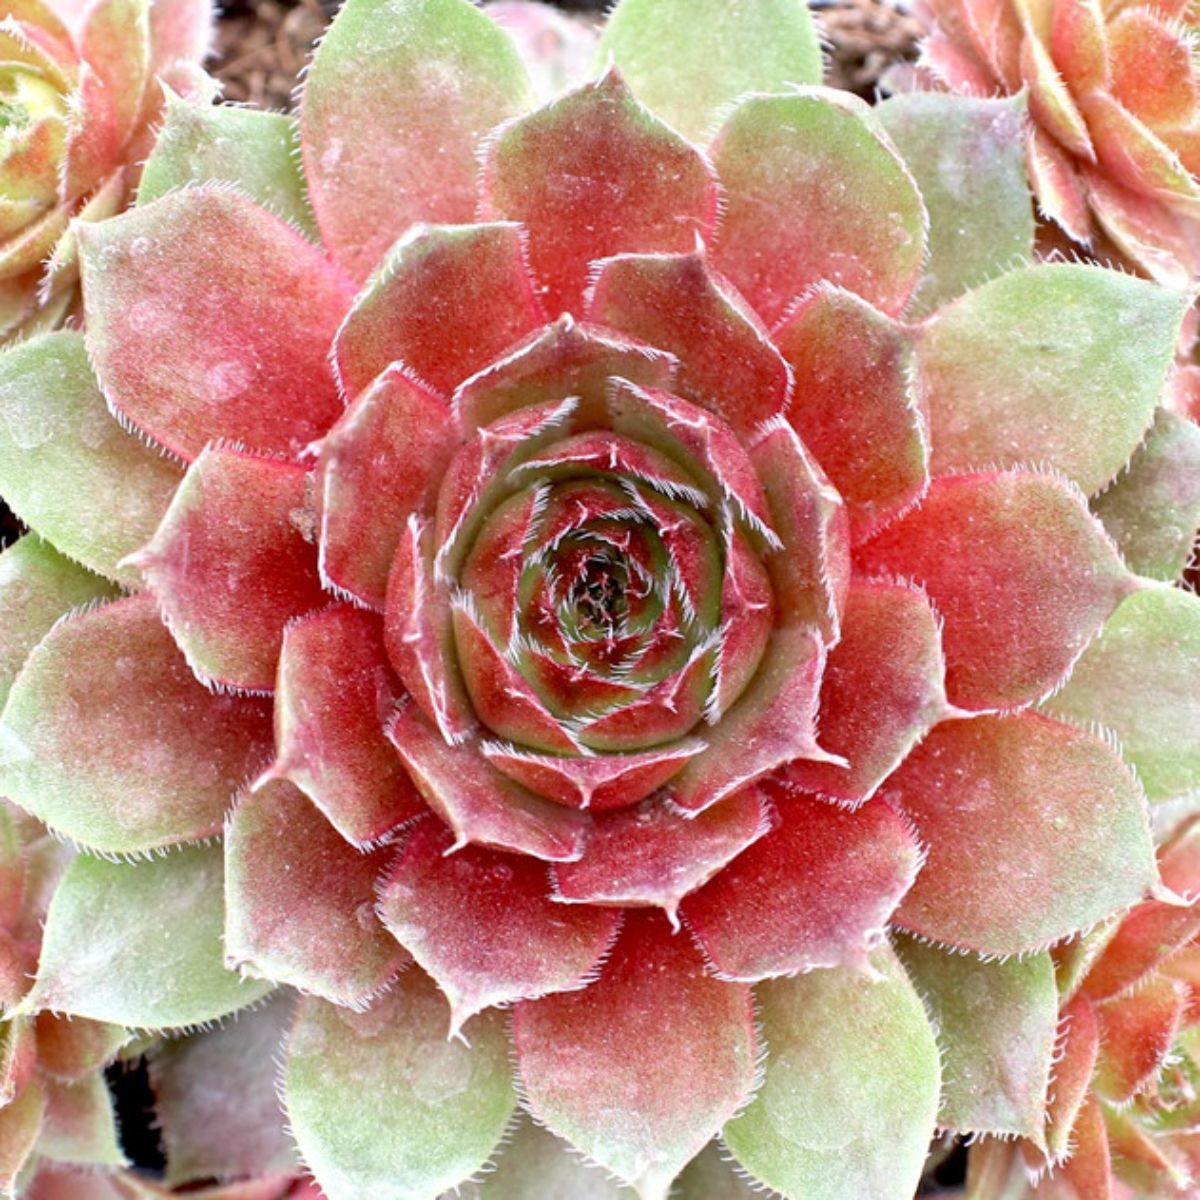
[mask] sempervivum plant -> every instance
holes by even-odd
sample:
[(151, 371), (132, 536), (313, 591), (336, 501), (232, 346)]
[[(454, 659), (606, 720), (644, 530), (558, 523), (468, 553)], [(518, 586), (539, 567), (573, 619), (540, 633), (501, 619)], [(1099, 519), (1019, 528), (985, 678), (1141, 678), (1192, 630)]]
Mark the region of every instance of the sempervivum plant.
[(1167, 842), (1159, 857), (1163, 882), (1192, 902), (1184, 906), (1149, 899), (1086, 937), (1056, 952), (1061, 1010), (1059, 1042), (1042, 1144), (986, 1142), (973, 1154), (969, 1200), (1018, 1200), (1024, 1198), (1147, 1196), (1193, 1196), (1200, 1173), (1200, 1011), (1196, 989), (1200, 979), (1200, 827), (1194, 821)]
[(1168, 283), (1200, 274), (1200, 90), (1187, 5), (1176, 0), (1150, 5), (1070, 0), (1025, 5), (1014, 0), (923, 0), (916, 9), (932, 30), (924, 43), (919, 71), (926, 83), (977, 97), (1026, 92), (1031, 122), (1028, 153), (1030, 178), (1042, 212), (1078, 242), (1088, 244), (1100, 233), (1139, 268)]
[(153, 1056), (174, 1180), (290, 1176), (269, 1094), (279, 1051), (281, 1099), (300, 1154), (329, 1200), (433, 1198), (494, 1162), (478, 1196), (726, 1196), (744, 1190), (711, 1141), (751, 1179), (790, 1197), (904, 1199), (913, 1193), (934, 1128), (1025, 1137), (1039, 1147), (1060, 1006), (1050, 949), (1148, 897), (1182, 903), (1158, 878), (1153, 830), (1188, 812), (1198, 787), (1200, 602), (1175, 585), (1197, 528), (1194, 425), (1160, 406), (1187, 297), (1101, 267), (1034, 264), (1019, 111), (1011, 102), (911, 96), (876, 111), (823, 88), (809, 15), (793, 0), (623, 0), (602, 37), (600, 75), (538, 108), (507, 35), (464, 0), (349, 0), (316, 53), (299, 120), (236, 109), (172, 108), (129, 213), (78, 229), (86, 327), (29, 340), (0, 358), (0, 488), (34, 531), (125, 593), (38, 627), (0, 721), (0, 787), (33, 818), (80, 847), (51, 899), (34, 985), (18, 1007), (172, 1032), (246, 1010), (234, 1024)]
[(162, 105), (164, 83), (188, 93), (205, 90), (206, 81), (198, 65), (210, 47), (212, 12), (210, 0), (100, 0), (87, 4), (42, 0), (5, 0), (0, 6), (0, 40), (3, 62), (0, 68), (0, 340), (60, 324), (78, 298), (74, 239), (67, 234), (72, 219), (100, 220), (119, 211), (127, 205)]

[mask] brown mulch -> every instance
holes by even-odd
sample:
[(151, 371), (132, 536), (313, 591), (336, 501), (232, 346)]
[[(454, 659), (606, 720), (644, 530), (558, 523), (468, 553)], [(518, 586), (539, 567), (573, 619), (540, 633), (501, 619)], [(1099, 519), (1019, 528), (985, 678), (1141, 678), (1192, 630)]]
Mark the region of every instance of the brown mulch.
[[(226, 99), (277, 108), (289, 108), (298, 74), (337, 4), (334, 0), (240, 0), (227, 8), (219, 24), (214, 72), (224, 85)], [(872, 99), (882, 74), (893, 64), (913, 58), (920, 26), (888, 0), (825, 0), (819, 3), (819, 20), (829, 43), (829, 83)], [(577, 0), (560, 7), (594, 11), (602, 7), (604, 0)]]
[(913, 17), (885, 0), (836, 0), (818, 12), (819, 23), (828, 41), (829, 65), (826, 82), (830, 85), (852, 91), (869, 100), (874, 100), (883, 75), (892, 65), (915, 60), (918, 40), (922, 35), (922, 27)]

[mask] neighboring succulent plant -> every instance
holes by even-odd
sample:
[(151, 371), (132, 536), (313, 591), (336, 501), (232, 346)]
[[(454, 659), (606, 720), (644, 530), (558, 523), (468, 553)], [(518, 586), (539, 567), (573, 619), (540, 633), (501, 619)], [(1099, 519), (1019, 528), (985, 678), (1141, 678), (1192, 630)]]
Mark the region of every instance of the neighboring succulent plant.
[[(129, 595), (53, 620), (89, 594), (20, 607), (46, 573), (24, 541), (0, 558), (12, 578), (0, 607), (27, 656), (0, 718), (0, 789), (45, 826), (82, 847), (54, 892), (33, 987), (19, 1006), (150, 1030), (185, 1030), (247, 1009), (230, 1027), (153, 1051), (172, 1183), (265, 1177), (264, 1187), (292, 1186), (266, 1063), (287, 1024), (281, 1095), (299, 1151), (329, 1200), (429, 1198), (468, 1179), (512, 1136), (477, 1196), (666, 1196), (709, 1200), (747, 1190), (709, 1146), (717, 1135), (748, 1177), (793, 1198), (907, 1200), (935, 1127), (1040, 1140), (1059, 1005), (1049, 948), (1142, 901), (1158, 883), (1147, 795), (1160, 826), (1186, 815), (1200, 787), (1200, 601), (1178, 587), (1200, 516), (1190, 472), (1200, 432), (1162, 404), (1187, 297), (1099, 266), (1030, 265), (1033, 231), (1016, 103), (908, 96), (874, 109), (823, 88), (809, 14), (793, 0), (622, 0), (601, 38), (602, 75), (535, 110), (522, 62), (500, 29), (464, 0), (349, 0), (316, 53), (299, 118), (172, 102), (131, 212), (78, 230), (86, 328), (33, 338), (0, 356), (0, 489), (33, 531)], [(567, 1156), (561, 1138), (634, 1190)]]
[(198, 65), (209, 50), (212, 22), (211, 0), (97, 0), (89, 4), (5, 0), (0, 7), (0, 41), (4, 63), (0, 68), (0, 340), (56, 326), (70, 313), (78, 297), (74, 239), (67, 233), (72, 220), (98, 221), (122, 210), (130, 199), (161, 108), (163, 83), (188, 92), (206, 92), (206, 81)]
[(1077, 242), (1089, 245), (1099, 232), (1140, 269), (1167, 283), (1186, 282), (1200, 276), (1200, 89), (1192, 31), (1184, 24), (1188, 4), (1175, 0), (1149, 5), (1073, 0), (1026, 4), (1013, 0), (921, 0), (914, 8), (932, 30), (924, 43), (918, 71), (925, 83), (974, 96), (1027, 93), (1031, 122), (1028, 151), (1030, 179), (1043, 213)]
[(1196, 989), (1200, 982), (1200, 824), (1194, 821), (1170, 840), (1159, 856), (1163, 882), (1191, 902), (1184, 906), (1150, 899), (1085, 938), (1057, 952), (1061, 1011), (1059, 1045), (1042, 1146), (985, 1141), (974, 1152), (967, 1200), (1058, 1200), (1105, 1200), (1118, 1195), (1194, 1197), (1200, 1176), (1200, 1011)]

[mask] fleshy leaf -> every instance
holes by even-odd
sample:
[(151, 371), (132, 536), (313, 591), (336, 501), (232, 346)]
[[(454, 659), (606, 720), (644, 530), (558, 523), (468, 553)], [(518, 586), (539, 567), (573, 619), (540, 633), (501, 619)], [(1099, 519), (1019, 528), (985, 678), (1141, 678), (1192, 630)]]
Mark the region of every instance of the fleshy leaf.
[(110, 582), (71, 562), (36, 534), (30, 534), (4, 549), (0, 556), (0, 609), (5, 615), (0, 631), (0, 712), (12, 684), (29, 653), (64, 613), (98, 600), (111, 599), (117, 592)]
[(1059, 1046), (1058, 1061), (1055, 1067), (1053, 1093), (1048, 1095), (1047, 1118), (1047, 1145), (1052, 1156), (1062, 1158), (1070, 1154), (1071, 1136), (1082, 1107), (1088, 1099), (1099, 1049), (1099, 1033), (1095, 1008), (1087, 998), (1078, 996), (1062, 1010), (1059, 1026)]
[(1048, 711), (1079, 722), (1094, 722), (1113, 731), (1153, 802), (1200, 788), (1200, 597), (1179, 589), (1158, 588), (1133, 594), (1122, 603), (1080, 659), (1065, 687), (1045, 703)]
[(1155, 976), (1128, 995), (1096, 1004), (1100, 1036), (1100, 1048), (1094, 1085), (1099, 1095), (1116, 1105), (1126, 1104), (1141, 1090), (1151, 1083), (1163, 1066), (1177, 1035), (1185, 1009), (1186, 993), (1179, 983), (1163, 976)]
[(357, 1013), (310, 998), (303, 999), (288, 1046), (284, 1080), (284, 1099), (288, 1120), (304, 1159), (330, 1200), (426, 1200), (466, 1180), (489, 1159), (508, 1125), (515, 1106), (503, 1014), (493, 1011), (468, 1023), (465, 1039), (445, 1039), (445, 1001), (430, 979), (414, 967), (367, 1012)]
[[(1100, 944), (1081, 984), (1083, 993), (1096, 1000), (1103, 1000), (1135, 987), (1160, 966), (1170, 971), (1170, 959), (1200, 933), (1200, 904), (1193, 903), (1181, 908), (1178, 903), (1151, 899), (1137, 905)], [(1192, 899), (1200, 890), (1200, 823), (1193, 822), (1159, 851), (1159, 867), (1163, 884), (1178, 896)]]
[(903, 820), (884, 803), (871, 803), (855, 811), (781, 788), (771, 788), (778, 815), (773, 828), (699, 891), (683, 900), (681, 914), (721, 977), (749, 982), (819, 968), (864, 964), (869, 950), (882, 939), (888, 919), (920, 868), (921, 852)]
[(398, 241), (356, 299), (334, 342), (334, 364), (346, 395), (354, 397), (392, 363), (403, 363), (425, 384), (448, 396), (460, 383), (496, 359), (526, 335), (544, 324), (545, 316), (526, 262), (526, 232), (518, 225), (509, 223), (420, 226)]
[(934, 728), (878, 793), (910, 816), (929, 853), (924, 868), (896, 914), (900, 926), (936, 941), (986, 954), (1010, 955), (1035, 949), (1084, 929), (1139, 899), (1158, 880), (1142, 791), (1116, 752), (1092, 735), (1034, 713), (949, 721)]
[(814, 738), (819, 681), (826, 655), (817, 636), (811, 629), (795, 628), (776, 631), (767, 646), (762, 667), (748, 688), (708, 736), (708, 748), (693, 759), (668, 783), (669, 794), (674, 803), (691, 812), (700, 812), (795, 758), (827, 758)]
[(1034, 228), (1033, 211), (1026, 174), (1023, 105), (1020, 100), (967, 98), (931, 92), (895, 96), (875, 108), (879, 119), (916, 180), (930, 215), (929, 258), (910, 306), (910, 315), (926, 313), (1032, 256)]
[(1133, 455), (1127, 467), (1106, 490), (1093, 500), (1092, 508), (1116, 542), (1131, 569), (1144, 576), (1167, 581), (1176, 581), (1188, 565), (1200, 520), (1200, 430), (1194, 422), (1161, 408), (1146, 438)]
[(363, 853), (347, 843), (297, 788), (280, 780), (242, 798), (230, 819), (226, 842), (226, 909), (225, 944), (227, 965), (253, 977), (285, 982), (339, 1004), (358, 1005), (385, 987), (409, 959), (388, 935), (373, 913), (374, 887), (386, 861), (386, 852)]
[(45, 1113), (45, 1095), (40, 1083), (35, 1080), (29, 1083), (14, 1101), (0, 1108), (0, 1187), (10, 1194), (41, 1132)]
[(859, 802), (869, 797), (931, 726), (946, 713), (938, 616), (920, 590), (898, 584), (860, 580), (852, 583), (844, 610), (841, 640), (830, 651), (823, 675), (818, 705), (820, 741), (824, 749), (845, 759), (848, 766), (799, 760), (786, 767), (786, 778), (806, 790), (846, 802)]
[(453, 411), (465, 430), (474, 431), (523, 408), (577, 395), (587, 410), (604, 402), (611, 377), (616, 376), (646, 388), (669, 389), (675, 376), (675, 361), (672, 355), (599, 327), (579, 324), (566, 314), (547, 327), (531, 335), (507, 357), (478, 373), (455, 391)]
[(791, 401), (792, 381), (788, 367), (756, 315), (726, 282), (709, 269), (701, 254), (680, 255), (620, 255), (597, 264), (588, 299), (587, 319), (620, 330), (679, 359), (678, 394), (719, 415), (740, 435), (749, 436), (760, 423), (785, 411)]
[(936, 480), (921, 505), (858, 549), (856, 566), (865, 573), (901, 576), (923, 587), (944, 622), (943, 643), (947, 666), (946, 687), (951, 703), (973, 710), (1023, 705), (1046, 696), (1065, 679), (1077, 657), (1125, 595), (1136, 586), (1100, 525), (1087, 511), (1081, 495), (1053, 476), (1015, 472), (958, 476)]
[(793, 307), (775, 332), (775, 339), (800, 384), (788, 419), (842, 496), (856, 541), (871, 534), (920, 498), (928, 484), (928, 431), (911, 382), (912, 355), (909, 335), (896, 323), (850, 292), (819, 287)]
[(524, 110), (530, 100), (528, 79), (516, 51), (503, 32), (465, 0), (355, 0), (344, 7), (323, 38), (307, 79), (301, 106), (301, 136), (305, 170), (323, 239), (356, 279), (364, 281), (392, 243), (417, 222), (468, 222), (476, 216), (477, 143), (489, 129)]
[(223, 876), (220, 847), (183, 847), (163, 857), (136, 863), (114, 863), (80, 854), (67, 869), (49, 909), (41, 958), (29, 1005), (129, 1026), (156, 1029), (194, 1025), (217, 1019), (261, 999), (274, 985), (255, 981), (243, 981), (222, 966)]
[[(710, 978), (685, 934), (673, 934), (665, 916), (657, 913), (630, 913), (601, 977), (586, 989), (517, 1005), (514, 1021), (514, 1039), (527, 1102), (534, 1117), (606, 1168), (634, 1186), (643, 1200), (664, 1200), (673, 1178), (745, 1101), (753, 1085), (756, 1042), (749, 989)], [(637, 1053), (639, 1046), (653, 1047), (653, 1053)]]
[(79, 225), (87, 345), (109, 404), (133, 426), (184, 459), (194, 458), (209, 440), (221, 438), (245, 443), (252, 450), (296, 455), (331, 424), (342, 409), (326, 353), (350, 300), (350, 283), (304, 236), (245, 196), (214, 184), (176, 191), (106, 222)]
[(726, 200), (713, 255), (713, 263), (740, 289), (770, 326), (780, 319), (797, 296), (816, 283), (827, 281), (853, 291), (884, 312), (895, 315), (903, 308), (917, 283), (925, 248), (926, 215), (920, 195), (903, 162), (873, 129), (868, 108), (850, 95), (813, 89), (779, 96), (751, 97), (734, 108), (714, 142), (713, 155)]
[(379, 912), (388, 929), (438, 983), (449, 1002), (451, 1031), (456, 1033), (468, 1018), (489, 1007), (579, 987), (586, 982), (613, 941), (621, 919), (615, 911), (594, 907), (565, 909), (553, 903), (547, 866), (526, 856), (502, 854), (479, 846), (453, 850), (454, 836), (440, 821), (429, 819), (414, 828), (379, 887)]
[(612, 1181), (599, 1168), (584, 1163), (568, 1146), (531, 1120), (524, 1118), (499, 1154), (496, 1166), (476, 1182), (467, 1183), (457, 1191), (462, 1200), (527, 1200), (535, 1195), (557, 1200), (636, 1200), (636, 1193)]
[(402, 691), (390, 668), (383, 648), (380, 618), (340, 604), (293, 623), (284, 634), (275, 707), (277, 760), (271, 774), (289, 779), (311, 799), (343, 837), (361, 847), (378, 841), (398, 826), (427, 810), (383, 730)]
[(46, 1104), (43, 1127), (37, 1145), (38, 1153), (54, 1161), (104, 1168), (125, 1166), (126, 1160), (119, 1146), (113, 1100), (101, 1074), (70, 1082), (48, 1079), (42, 1081)]
[(950, 953), (905, 937), (896, 947), (913, 981), (929, 1008), (942, 1053), (943, 1076), (939, 1124), (958, 1131), (1024, 1136), (1041, 1143), (1045, 1103), (1058, 1032), (1058, 1002), (1053, 965), (1047, 953), (998, 961), (982, 961), (976, 956)]
[(1063, 473), (1090, 494), (1105, 486), (1123, 468), (1148, 428), (1164, 390), (1186, 303), (1184, 295), (1123, 273), (1095, 266), (1057, 263), (1039, 265), (1001, 275), (934, 314), (923, 327), (917, 346), (919, 385), (930, 416), (934, 475), (1038, 463)]
[(482, 754), (498, 771), (540, 795), (571, 808), (604, 812), (637, 804), (674, 776), (686, 762), (704, 749), (705, 744), (700, 738), (686, 738), (654, 749), (632, 754), (607, 754), (584, 757), (540, 754), (504, 743), (486, 742), (481, 745)]
[(285, 1133), (272, 1075), (263, 1065), (277, 1059), (294, 1009), (294, 998), (284, 994), (261, 1008), (242, 1012), (221, 1028), (166, 1042), (151, 1055), (150, 1073), (168, 1161), (167, 1182), (171, 1187), (194, 1180), (289, 1173), (297, 1169), (294, 1147)]
[(174, 636), (196, 673), (207, 681), (254, 691), (268, 691), (273, 687), (284, 627), (287, 621), (327, 602), (318, 577), (312, 515), (305, 505), (305, 470), (299, 465), (253, 455), (230, 447), (210, 446), (203, 451), (190, 468), (152, 540), (133, 557), (162, 608)]
[(59, 331), (12, 346), (0, 358), (0, 488), (13, 510), (60, 551), (105, 576), (128, 584), (136, 581), (136, 572), (116, 564), (151, 535), (181, 477), (179, 468), (123, 430), (110, 413), (91, 370), (82, 337), (75, 331)]
[(707, 236), (716, 220), (718, 188), (711, 167), (697, 151), (636, 101), (614, 68), (602, 78), (501, 129), (487, 142), (482, 182), (484, 216), (521, 221), (529, 228), (531, 263), (551, 315), (567, 311), (579, 314), (592, 262), (619, 253), (686, 253), (693, 249), (697, 236)]
[(826, 646), (837, 640), (849, 579), (849, 521), (844, 503), (793, 428), (783, 421), (770, 423), (752, 449), (751, 457), (766, 495), (770, 525), (776, 532), (783, 549), (768, 555), (765, 562), (773, 589), (779, 626), (817, 630)]
[(893, 953), (885, 946), (872, 955), (873, 974), (850, 968), (834, 968), (767, 982), (756, 989), (763, 1033), (770, 1050), (763, 1083), (746, 1111), (725, 1127), (724, 1143), (743, 1168), (768, 1187), (809, 1200), (908, 1200), (916, 1190), (937, 1113), (939, 1078), (938, 1050), (920, 1000)]
[(111, 1063), (130, 1038), (129, 1032), (119, 1026), (80, 1018), (64, 1018), (49, 1012), (41, 1012), (35, 1020), (38, 1068), (45, 1073), (66, 1081), (76, 1080), (99, 1071)]
[(803, 0), (755, 0), (732, 7), (724, 0), (621, 0), (609, 17), (600, 45), (601, 53), (611, 55), (637, 95), (671, 125), (695, 142), (706, 138), (726, 105), (749, 92), (780, 92), (795, 84), (820, 84), (822, 76), (820, 45), (814, 22)]
[(262, 206), (314, 238), (316, 229), (299, 164), (298, 134), (295, 119), (285, 114), (235, 106), (203, 104), (185, 100), (167, 88), (163, 124), (139, 180), (137, 203), (142, 206), (175, 189), (214, 181), (234, 184)]
[(357, 397), (324, 439), (320, 453), (320, 568), (327, 582), (377, 610), (385, 606), (389, 572), (407, 520), (437, 487), (460, 440), (457, 424), (450, 419), (444, 400), (410, 377), (402, 366), (386, 369), (363, 394)]
[(454, 830), (461, 845), (472, 843), (528, 854), (547, 861), (573, 861), (580, 856), (587, 824), (584, 816), (537, 796), (492, 768), (473, 746), (449, 746), (410, 703), (388, 726), (388, 735), (403, 758), (416, 785), (432, 809)]
[(133, 853), (219, 833), (229, 798), (263, 762), (270, 751), (270, 713), (261, 701), (209, 692), (197, 682), (161, 621), (149, 596), (141, 593), (58, 625), (34, 651), (14, 685), (0, 723), (0, 787), (10, 797), (57, 832), (100, 852)]
[(556, 864), (553, 870), (557, 898), (566, 902), (661, 907), (673, 918), (682, 898), (702, 885), (769, 830), (769, 815), (763, 798), (756, 787), (742, 790), (696, 815), (681, 815), (674, 807), (653, 796), (635, 808), (598, 816), (590, 830), (582, 858), (576, 863)]

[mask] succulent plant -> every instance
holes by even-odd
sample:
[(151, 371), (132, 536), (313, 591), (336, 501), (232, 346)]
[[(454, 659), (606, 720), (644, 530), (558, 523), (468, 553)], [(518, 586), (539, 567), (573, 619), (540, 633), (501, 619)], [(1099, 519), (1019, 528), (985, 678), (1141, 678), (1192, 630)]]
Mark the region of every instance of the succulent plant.
[(1160, 854), (1161, 877), (1177, 895), (1192, 899), (1185, 907), (1150, 899), (1071, 945), (1056, 951), (1061, 1009), (1059, 1043), (1044, 1140), (1039, 1144), (986, 1141), (973, 1153), (969, 1200), (1018, 1200), (1023, 1197), (1112, 1197), (1123, 1184), (1133, 1195), (1181, 1197), (1193, 1195), (1200, 1166), (1200, 1015), (1196, 1001), (1200, 940), (1200, 826), (1193, 820), (1170, 839)]
[(1090, 245), (1098, 236), (1142, 270), (1165, 282), (1185, 282), (1200, 275), (1200, 88), (1187, 5), (1176, 0), (1150, 5), (1073, 0), (1028, 5), (1011, 0), (922, 0), (914, 9), (930, 28), (920, 59), (919, 74), (926, 84), (974, 96), (1026, 93), (1030, 119), (1028, 154), (1030, 179), (1043, 213), (1077, 242)]
[(41, 0), (7, 0), (0, 10), (4, 65), (0, 70), (0, 340), (57, 326), (78, 300), (76, 250), (70, 222), (100, 220), (125, 208), (136, 185), (138, 168), (152, 144), (152, 128), (161, 110), (164, 85), (190, 94), (209, 93), (199, 64), (209, 49), (213, 13), (210, 0), (98, 0), (89, 4), (56, 4)]
[(1164, 403), (1188, 296), (1099, 266), (1035, 263), (1019, 103), (920, 94), (869, 107), (824, 88), (810, 16), (793, 0), (621, 0), (601, 37), (599, 74), (539, 106), (507, 35), (466, 0), (348, 0), (314, 57), (296, 126), (284, 115), (172, 102), (128, 213), (78, 227), (85, 327), (34, 337), (0, 355), (0, 490), (35, 533), (0, 556), (10, 689), (0, 722), (0, 790), (41, 826), (79, 847), (51, 897), (34, 979), (10, 1019), (48, 1012), (169, 1035), (149, 1049), (173, 1187), (237, 1179), (271, 1197), (299, 1186), (290, 1139), (327, 1200), (432, 1198), (469, 1180), (475, 1196), (738, 1197), (753, 1183), (795, 1198), (903, 1200), (914, 1192), (934, 1129), (1025, 1138), (1041, 1149), (1060, 1001), (1051, 951), (1146, 900), (1185, 907), (1159, 876), (1154, 841), (1191, 813), (1200, 784), (1200, 601), (1179, 586), (1199, 521), (1196, 426)]

